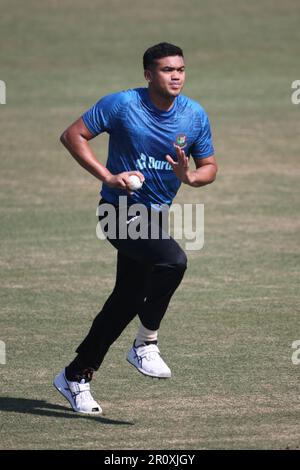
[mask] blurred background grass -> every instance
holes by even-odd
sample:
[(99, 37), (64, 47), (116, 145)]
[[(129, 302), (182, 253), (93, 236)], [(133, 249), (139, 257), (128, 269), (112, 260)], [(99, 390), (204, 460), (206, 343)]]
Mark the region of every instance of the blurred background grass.
[[(1, 227), (1, 300), (0, 339), (6, 342), (7, 364), (1, 366), (1, 448), (175, 449), (230, 448), (296, 448), (300, 445), (299, 368), (291, 363), (292, 341), (300, 339), (299, 318), (299, 107), (291, 103), (291, 82), (299, 78), (298, 48), (300, 36), (298, 0), (256, 0), (198, 1), (92, 0), (84, 3), (77, 0), (19, 1), (0, 0), (0, 78), (7, 84), (7, 105), (0, 105), (1, 153)], [(105, 417), (88, 418), (75, 415), (51, 387), (52, 378), (69, 360), (113, 286), (115, 270), (115, 253), (108, 243), (98, 241), (95, 235), (99, 183), (80, 168), (59, 144), (59, 134), (101, 96), (122, 89), (143, 86), (142, 56), (146, 47), (165, 40), (183, 47), (187, 65), (187, 81), (184, 93), (202, 103), (211, 118), (219, 170), (217, 181), (211, 186), (197, 190), (183, 186), (175, 202), (201, 202), (205, 204), (205, 248), (199, 252), (189, 252), (189, 269), (171, 305), (160, 332), (161, 349), (173, 372), (172, 380), (164, 382), (146, 381), (123, 360), (135, 334), (136, 322), (132, 323), (111, 349), (93, 384), (93, 394), (103, 405)], [(101, 161), (106, 162), (107, 136), (100, 136), (92, 143)]]

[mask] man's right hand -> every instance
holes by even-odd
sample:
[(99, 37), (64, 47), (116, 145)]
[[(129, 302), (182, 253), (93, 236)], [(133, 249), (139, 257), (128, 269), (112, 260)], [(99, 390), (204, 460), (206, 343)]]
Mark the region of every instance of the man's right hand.
[(129, 176), (134, 175), (138, 176), (142, 183), (143, 183), (145, 179), (142, 173), (138, 171), (131, 171), (127, 172), (123, 172), (116, 175), (111, 174), (104, 179), (103, 182), (107, 185), (111, 187), (126, 190), (129, 194), (133, 194), (129, 187)]

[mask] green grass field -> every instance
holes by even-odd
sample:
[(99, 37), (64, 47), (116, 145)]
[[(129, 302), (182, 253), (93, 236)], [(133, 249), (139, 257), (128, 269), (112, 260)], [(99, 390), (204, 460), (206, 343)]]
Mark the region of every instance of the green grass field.
[[(300, 200), (299, 131), (300, 106), (291, 104), (291, 82), (299, 78), (299, 0), (188, 0), (184, 2), (176, 0), (100, 0), (80, 1), (0, 0), (0, 36), (1, 50), (0, 77), (7, 85), (7, 105), (0, 105), (1, 153), (1, 227), (1, 300), (0, 339), (6, 343), (7, 364), (0, 364), (1, 383), (0, 394), (0, 448), (6, 449), (280, 449), (300, 447), (300, 365), (292, 365), (292, 341), (300, 339), (299, 304), (299, 204)], [(146, 47), (164, 40), (183, 46), (187, 64), (186, 94), (202, 103), (209, 113), (213, 128), (219, 166), (218, 178), (213, 185), (200, 189), (183, 186), (175, 202), (203, 202), (205, 206), (205, 248), (198, 252), (188, 252), (189, 269), (169, 308), (160, 332), (160, 350), (174, 373), (170, 381), (154, 381), (144, 378), (124, 361), (139, 322), (134, 321), (111, 348), (93, 383), (93, 394), (104, 407), (103, 417), (84, 417), (74, 414), (52, 386), (53, 376), (73, 358), (74, 350), (83, 337), (113, 286), (116, 254), (107, 242), (99, 241), (95, 234), (99, 183), (80, 168), (59, 143), (59, 133), (103, 94), (144, 85), (141, 58)], [(107, 136), (100, 136), (92, 144), (102, 162), (106, 160)]]

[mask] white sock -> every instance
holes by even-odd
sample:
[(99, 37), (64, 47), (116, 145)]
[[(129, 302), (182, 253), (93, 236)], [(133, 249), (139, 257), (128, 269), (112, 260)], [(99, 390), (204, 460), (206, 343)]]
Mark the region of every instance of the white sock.
[(135, 345), (136, 347), (146, 342), (147, 341), (157, 341), (158, 334), (158, 330), (150, 330), (143, 326), (141, 322), (139, 328), (136, 338), (135, 343)]

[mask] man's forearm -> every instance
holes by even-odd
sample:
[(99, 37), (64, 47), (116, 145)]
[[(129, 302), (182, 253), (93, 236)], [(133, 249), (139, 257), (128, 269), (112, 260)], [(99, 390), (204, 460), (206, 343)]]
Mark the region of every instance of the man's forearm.
[(86, 170), (98, 179), (104, 181), (108, 179), (111, 175), (108, 169), (102, 164), (98, 161), (87, 141), (84, 137), (78, 136), (75, 138), (71, 138), (66, 131), (62, 135), (60, 139), (63, 144), (67, 149), (76, 161)]
[(193, 187), (199, 187), (204, 186), (213, 182), (216, 178), (217, 169), (216, 165), (210, 164), (208, 164), (196, 169), (189, 172), (189, 181), (186, 183)]

